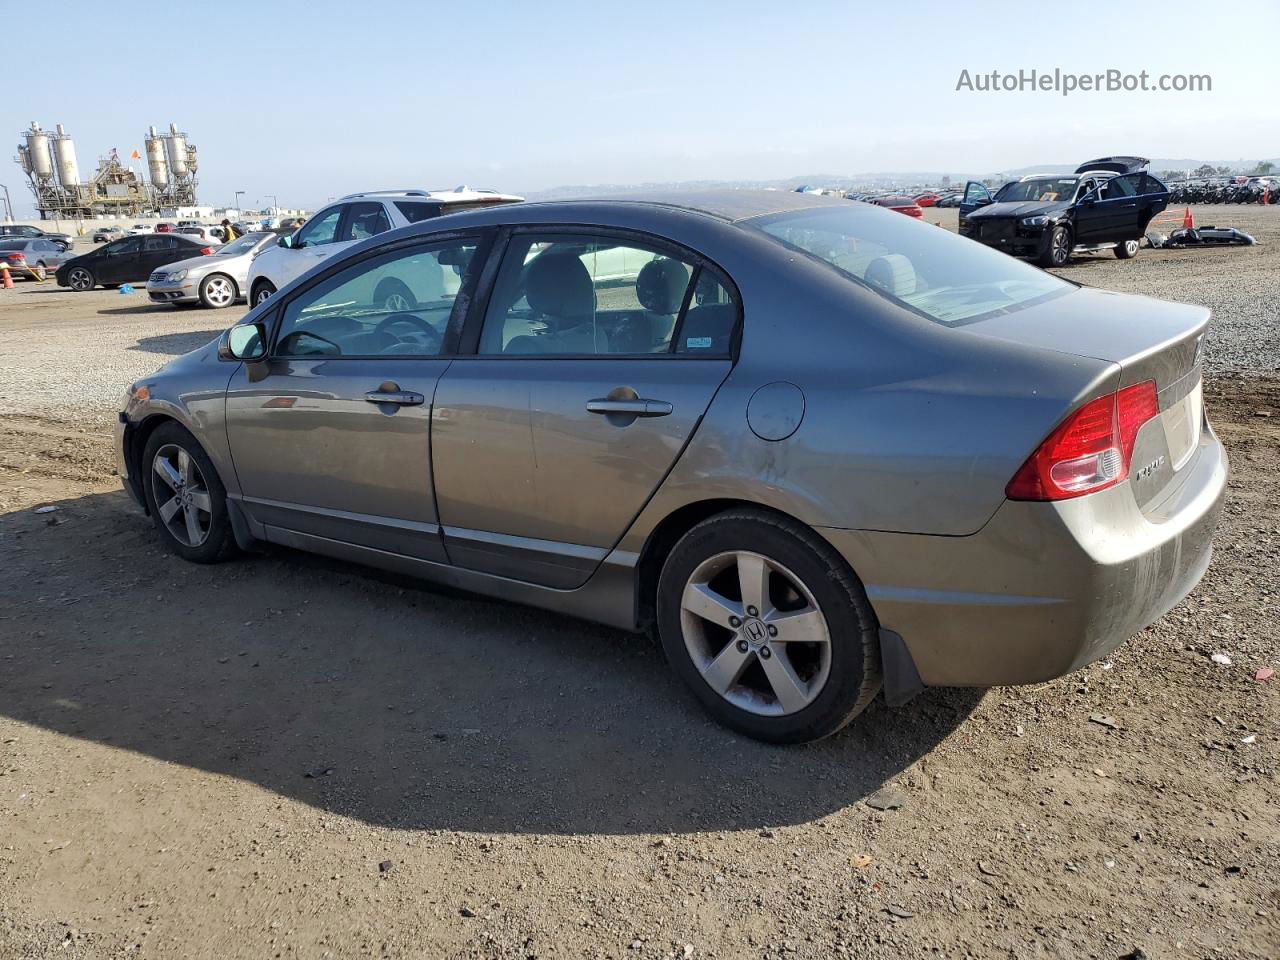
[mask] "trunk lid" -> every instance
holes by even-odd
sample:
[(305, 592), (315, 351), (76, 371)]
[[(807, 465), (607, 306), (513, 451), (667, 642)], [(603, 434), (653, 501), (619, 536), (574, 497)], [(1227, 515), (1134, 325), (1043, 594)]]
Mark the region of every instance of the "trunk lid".
[(1115, 390), (1148, 380), (1155, 381), (1160, 414), (1140, 428), (1133, 453), (1128, 481), (1139, 506), (1149, 513), (1173, 492), (1199, 448), (1204, 420), (1201, 382), (1203, 341), (1210, 315), (1208, 308), (1101, 290), (1084, 289), (1026, 309), (978, 321), (967, 328), (971, 332), (1042, 349), (1112, 362), (1120, 368)]

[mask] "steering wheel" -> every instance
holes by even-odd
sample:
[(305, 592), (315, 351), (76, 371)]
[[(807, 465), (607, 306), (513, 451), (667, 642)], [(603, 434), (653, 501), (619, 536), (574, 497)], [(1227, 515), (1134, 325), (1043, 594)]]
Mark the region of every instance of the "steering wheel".
[(414, 327), (425, 336), (425, 347), (432, 352), (438, 352), (442, 346), (442, 336), (438, 330), (427, 321), (413, 314), (401, 312), (390, 314), (377, 324), (373, 332), (377, 334), (388, 334), (394, 337), (389, 328), (397, 324), (404, 324)]

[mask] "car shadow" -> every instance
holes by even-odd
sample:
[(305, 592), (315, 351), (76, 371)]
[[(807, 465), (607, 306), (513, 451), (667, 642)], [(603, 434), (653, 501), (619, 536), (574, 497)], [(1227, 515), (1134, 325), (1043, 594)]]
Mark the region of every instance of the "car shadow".
[[(180, 308), (169, 304), (155, 303), (146, 300), (144, 295), (143, 302), (122, 307), (104, 308), (95, 311), (101, 315), (135, 315), (143, 313), (170, 313), (179, 316), (186, 308)], [(137, 296), (137, 290), (134, 294), (125, 296)]]
[(253, 783), (282, 796), (378, 826), (475, 831), (620, 834), (761, 828), (808, 822), (858, 802), (948, 737), (978, 705), (981, 691), (929, 690), (900, 710), (876, 702), (844, 732), (818, 744), (777, 748), (740, 737), (713, 723), (677, 684), (657, 647), (643, 639), (550, 613), (434, 588), (285, 550), (208, 566), (182, 563), (160, 547), (148, 521), (121, 492), (63, 500), (54, 514), (15, 511), (0, 515), (0, 535), (13, 549), (0, 574), (0, 602), (9, 617), (0, 640), (0, 712), (23, 723)]
[(170, 355), (181, 355), (204, 346), (223, 332), (223, 328), (180, 333), (165, 334), (141, 338), (127, 350)]

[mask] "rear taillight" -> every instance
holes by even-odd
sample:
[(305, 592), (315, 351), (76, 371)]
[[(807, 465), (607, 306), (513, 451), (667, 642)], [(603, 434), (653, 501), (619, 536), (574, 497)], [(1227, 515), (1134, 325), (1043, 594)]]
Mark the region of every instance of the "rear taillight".
[(205, 247), (201, 248), (200, 253), (204, 256), (208, 256), (213, 255), (215, 251), (214, 247), (210, 246)]
[(1156, 384), (1149, 380), (1093, 400), (1079, 408), (1054, 430), (1016, 473), (1005, 489), (1007, 497), (1014, 500), (1060, 500), (1098, 491), (1119, 483), (1128, 476), (1134, 446), (1139, 428), (1159, 414)]
[(7, 260), (16, 262), (25, 260), (24, 254), (19, 252), (14, 253), (10, 253), (5, 256)]

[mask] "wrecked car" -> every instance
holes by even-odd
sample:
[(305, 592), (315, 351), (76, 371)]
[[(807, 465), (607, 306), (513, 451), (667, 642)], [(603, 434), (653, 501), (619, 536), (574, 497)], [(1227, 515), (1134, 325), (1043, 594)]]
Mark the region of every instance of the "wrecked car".
[(1092, 252), (1112, 249), (1120, 260), (1135, 257), (1150, 221), (1168, 206), (1169, 188), (1144, 169), (1149, 161), (1138, 157), (1106, 157), (1084, 163), (1071, 175), (1034, 174), (1006, 184), (993, 195), (981, 182), (969, 181), (960, 208), (959, 234), (1014, 255), (1031, 258), (1044, 267), (1062, 267), (1074, 252)]

